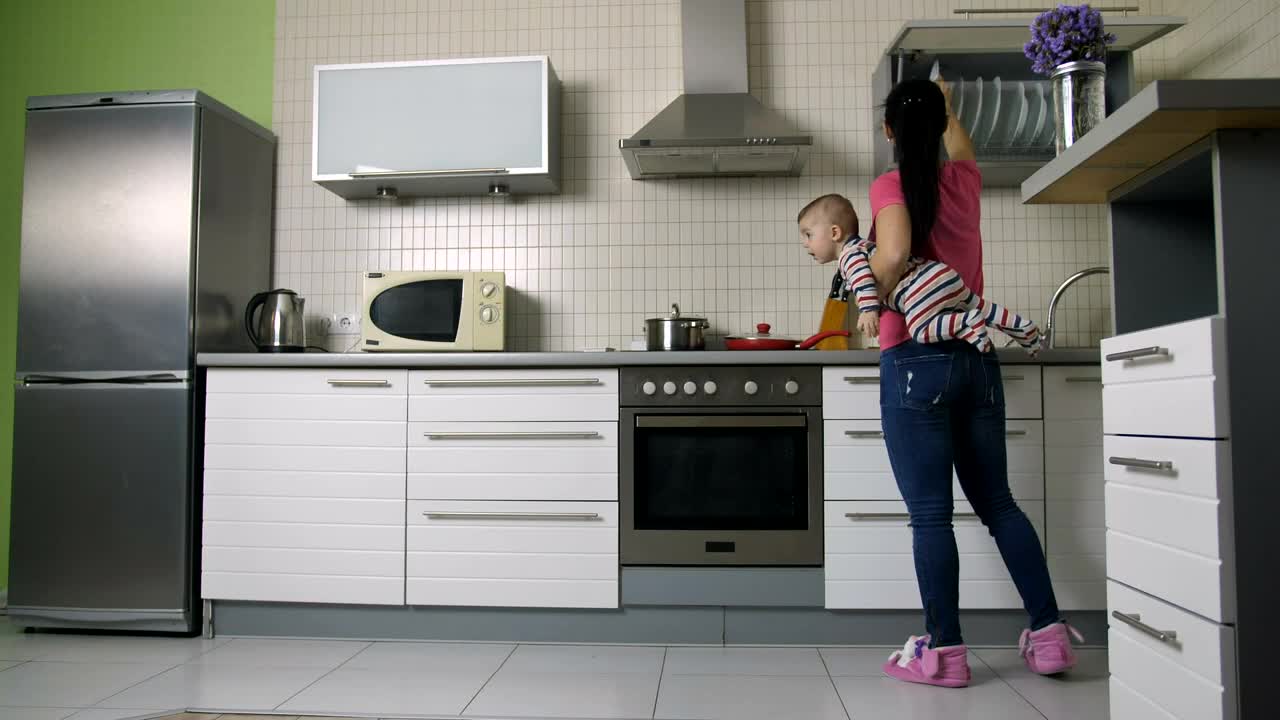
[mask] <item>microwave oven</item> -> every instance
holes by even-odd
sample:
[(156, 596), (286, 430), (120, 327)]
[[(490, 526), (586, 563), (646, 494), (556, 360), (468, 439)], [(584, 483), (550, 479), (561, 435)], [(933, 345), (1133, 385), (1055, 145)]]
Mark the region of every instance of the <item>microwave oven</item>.
[(363, 317), (360, 346), (365, 351), (500, 351), (504, 349), (506, 277), (503, 272), (460, 272), (374, 271), (363, 274)]

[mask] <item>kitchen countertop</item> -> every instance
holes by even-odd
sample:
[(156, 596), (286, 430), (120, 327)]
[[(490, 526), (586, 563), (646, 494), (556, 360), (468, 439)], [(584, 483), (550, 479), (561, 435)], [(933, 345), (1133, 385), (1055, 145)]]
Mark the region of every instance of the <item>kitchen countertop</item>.
[[(369, 367), (470, 369), (475, 368), (590, 367), (697, 365), (875, 365), (879, 363), (879, 350), (871, 349), (842, 351), (738, 351), (647, 352), (637, 351), (607, 352), (401, 353), (199, 353), (196, 364), (203, 367)], [(1001, 360), (1005, 364), (1075, 365), (1100, 363), (1100, 351), (1095, 348), (1062, 348), (1042, 351), (1037, 358), (1030, 358), (1020, 348), (997, 351)]]

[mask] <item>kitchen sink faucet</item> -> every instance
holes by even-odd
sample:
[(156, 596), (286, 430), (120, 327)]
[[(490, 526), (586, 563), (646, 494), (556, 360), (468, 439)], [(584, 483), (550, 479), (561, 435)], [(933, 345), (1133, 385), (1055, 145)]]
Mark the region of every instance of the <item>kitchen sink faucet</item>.
[(1099, 266), (1084, 269), (1070, 276), (1060, 284), (1053, 294), (1048, 309), (1048, 317), (1041, 342), (1041, 348), (1052, 349), (1055, 345), (1055, 317), (1058, 304), (1062, 296), (1067, 289), (1078, 281), (1088, 276), (1098, 274), (1109, 274), (1109, 267)]

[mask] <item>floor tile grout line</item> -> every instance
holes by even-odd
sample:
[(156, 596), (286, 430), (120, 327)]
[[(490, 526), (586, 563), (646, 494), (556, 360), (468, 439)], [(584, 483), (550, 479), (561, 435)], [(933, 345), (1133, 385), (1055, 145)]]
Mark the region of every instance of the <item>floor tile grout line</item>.
[[(142, 684), (169, 672), (183, 665), (185, 663), (179, 663), (170, 666), (158, 672), (148, 676), (116, 692), (99, 699), (87, 706), (87, 709), (111, 709), (100, 707), (100, 704), (108, 701)], [(133, 664), (142, 664), (140, 663), (130, 663)], [(91, 663), (94, 664), (102, 664), (100, 663)]]
[(458, 714), (459, 717), (463, 716), (469, 708), (497, 674), (505, 665), (519, 648), (522, 643), (515, 643), (508, 654), (499, 665), (481, 685)]
[(665, 664), (670, 646), (664, 646), (664, 651), (662, 661), (661, 661), (657, 687), (655, 691), (654, 702), (654, 708), (650, 718), (654, 719), (658, 718), (656, 714), (660, 696), (662, 683), (665, 672)]
[(852, 716), (848, 709), (843, 697), (840, 692), (835, 682), (825, 657), (819, 648), (814, 649), (823, 665), (824, 669), (827, 673), (827, 678), (840, 703), (847, 720), (852, 720)]
[(284, 705), (305, 691), (347, 664), (374, 644), (374, 641), (366, 641), (364, 647), (354, 653), (343, 661), (297, 691), (271, 709), (273, 711), (278, 710)]
[(1025, 696), (1011, 683), (992, 665), (985, 660), (977, 651), (972, 653), (976, 659), (992, 673), (993, 678), (999, 680), (1002, 684), (1030, 706), (1041, 718), (1048, 720), (1047, 716), (1030, 699)]

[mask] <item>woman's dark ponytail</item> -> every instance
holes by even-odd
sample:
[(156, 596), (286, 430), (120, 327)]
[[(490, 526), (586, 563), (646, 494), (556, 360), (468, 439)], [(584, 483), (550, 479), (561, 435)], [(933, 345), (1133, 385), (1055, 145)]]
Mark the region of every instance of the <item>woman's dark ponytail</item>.
[(903, 81), (893, 88), (885, 102), (885, 121), (892, 133), (896, 160), (898, 165), (903, 193), (912, 228), (912, 253), (918, 253), (929, 237), (936, 220), (939, 202), (939, 163), (941, 139), (948, 122), (945, 99), (941, 90), (933, 81), (921, 79)]

